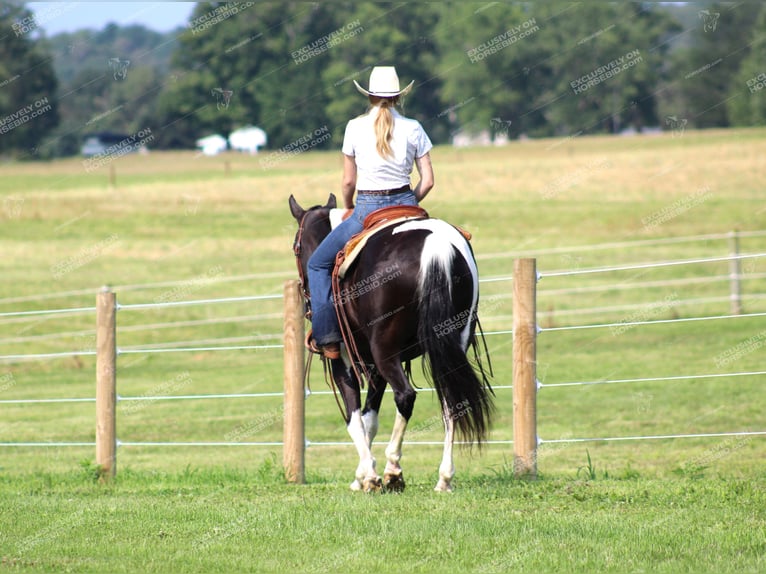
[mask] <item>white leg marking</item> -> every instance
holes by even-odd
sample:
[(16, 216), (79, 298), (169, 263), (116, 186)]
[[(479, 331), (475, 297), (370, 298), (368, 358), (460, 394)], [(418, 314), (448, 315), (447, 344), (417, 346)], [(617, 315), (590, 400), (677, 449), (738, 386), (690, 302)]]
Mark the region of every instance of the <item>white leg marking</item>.
[(402, 452), (402, 445), (405, 431), (408, 423), (404, 416), (397, 410), (391, 438), (385, 452), (387, 460), (384, 476), (389, 475), (401, 475), (400, 461)]
[(359, 455), (360, 461), (355, 474), (355, 480), (351, 485), (351, 490), (369, 489), (379, 486), (381, 481), (375, 470), (376, 462), (371, 453), (360, 411), (358, 409), (352, 412), (347, 429), (352, 440), (357, 449)]
[(372, 443), (378, 432), (378, 411), (370, 410), (362, 416), (363, 423), (367, 439), (368, 445), (371, 449)]
[(441, 492), (452, 492), (451, 481), (455, 473), (453, 458), (454, 424), (454, 420), (445, 405), (443, 405), (443, 417), (445, 428), (445, 438), (443, 456), (439, 469), (439, 479), (434, 490)]

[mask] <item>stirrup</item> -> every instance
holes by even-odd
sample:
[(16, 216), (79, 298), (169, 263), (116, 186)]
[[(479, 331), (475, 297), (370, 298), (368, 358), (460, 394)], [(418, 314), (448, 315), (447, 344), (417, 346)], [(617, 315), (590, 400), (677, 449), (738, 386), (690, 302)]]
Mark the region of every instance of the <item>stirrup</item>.
[(328, 346), (318, 346), (313, 336), (313, 330), (309, 328), (305, 341), (305, 347), (312, 353), (318, 354), (324, 358), (333, 359), (340, 359), (340, 352), (339, 343), (337, 348), (328, 348)]

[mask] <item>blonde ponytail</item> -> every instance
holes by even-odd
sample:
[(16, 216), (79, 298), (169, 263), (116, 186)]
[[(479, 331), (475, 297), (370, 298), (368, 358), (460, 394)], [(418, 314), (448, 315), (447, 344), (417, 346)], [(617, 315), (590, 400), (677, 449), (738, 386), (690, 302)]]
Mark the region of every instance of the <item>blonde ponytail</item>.
[(393, 155), (393, 152), (390, 143), (393, 136), (394, 120), (393, 114), (390, 108), (398, 102), (398, 97), (392, 98), (380, 98), (371, 96), (370, 101), (373, 106), (377, 105), (380, 109), (374, 123), (374, 127), (376, 138), (376, 149), (381, 157), (387, 158)]

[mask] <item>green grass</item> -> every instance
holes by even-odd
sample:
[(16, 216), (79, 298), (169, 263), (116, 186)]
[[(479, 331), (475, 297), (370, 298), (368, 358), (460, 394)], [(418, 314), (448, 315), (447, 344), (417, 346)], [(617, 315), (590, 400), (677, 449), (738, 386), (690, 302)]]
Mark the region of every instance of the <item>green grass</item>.
[(93, 484), (86, 474), (46, 475), (2, 480), (0, 492), (5, 508), (0, 524), (5, 535), (0, 543), (3, 566), (21, 571), (199, 572), (218, 571), (273, 572), (332, 572), (365, 568), (376, 571), (436, 572), (448, 564), (452, 571), (486, 572), (531, 571), (674, 572), (759, 572), (764, 568), (764, 490), (749, 480), (677, 478), (671, 481), (628, 476), (582, 480), (573, 475), (527, 483), (510, 479), (503, 469), (463, 478), (461, 492), (446, 496), (432, 492), (430, 481), (416, 474), (404, 494), (366, 496), (340, 489), (334, 477), (312, 477), (308, 485), (298, 487), (281, 484), (274, 463), (247, 473), (221, 470), (143, 473), (123, 472), (111, 486)]
[[(456, 571), (758, 572), (763, 570), (766, 446), (763, 436), (627, 441), (545, 442), (580, 438), (648, 436), (766, 430), (762, 376), (702, 376), (763, 370), (763, 317), (627, 327), (621, 322), (728, 314), (728, 262), (546, 278), (545, 272), (728, 255), (728, 239), (647, 243), (638, 241), (763, 230), (766, 130), (686, 132), (682, 137), (586, 138), (516, 142), (502, 149), (434, 149), (437, 186), (423, 207), (469, 230), (482, 278), (510, 277), (514, 256), (534, 256), (543, 278), (538, 285), (538, 314), (543, 327), (613, 324), (617, 327), (542, 332), (538, 340), (539, 481), (528, 483), (512, 479), (512, 449), (506, 443), (456, 451), (455, 494), (441, 497), (432, 492), (441, 453), (437, 445), (405, 445), (403, 464), (409, 487), (403, 495), (365, 496), (347, 492), (357, 460), (352, 447), (315, 444), (349, 441), (332, 397), (316, 393), (306, 402), (307, 486), (289, 486), (281, 479), (279, 447), (119, 447), (115, 482), (96, 484), (93, 447), (0, 448), (0, 557), (5, 568), (34, 571), (343, 571), (363, 567), (429, 572), (448, 564)], [(120, 157), (113, 164), (117, 185), (109, 185), (109, 168), (86, 174), (79, 160), (3, 165), (0, 181), (1, 261), (0, 312), (92, 306), (101, 285), (113, 285), (121, 304), (275, 294), (296, 274), (291, 248), (295, 227), (286, 205), (290, 192), (305, 206), (322, 202), (340, 186), (338, 153), (305, 153), (268, 170), (251, 157), (198, 158), (189, 152)], [(120, 355), (118, 362), (118, 394), (124, 397), (281, 391), (282, 355), (275, 350)], [(124, 442), (281, 441), (281, 398), (120, 402), (117, 411), (118, 438)], [(127, 349), (187, 342), (184, 346), (279, 343), (282, 325), (280, 300), (118, 311), (118, 347)], [(0, 362), (0, 400), (94, 397), (95, 359), (84, 354), (60, 360)], [(0, 404), (0, 442), (94, 442), (94, 403)], [(0, 355), (94, 349), (94, 313), (61, 316), (0, 318)], [(486, 332), (511, 329), (511, 281), (482, 283), (481, 319)], [(434, 394), (420, 392), (407, 439), (437, 443), (443, 438)], [(766, 259), (742, 261), (745, 313), (766, 312)], [(497, 388), (512, 383), (511, 336), (488, 335)], [(512, 440), (512, 395), (498, 388), (492, 440)], [(382, 468), (384, 443), (394, 418), (391, 400), (385, 399), (375, 453)], [(565, 386), (560, 383), (689, 376), (682, 380)], [(766, 253), (766, 236), (742, 236), (741, 253)], [(314, 367), (311, 390), (326, 391), (320, 368)]]

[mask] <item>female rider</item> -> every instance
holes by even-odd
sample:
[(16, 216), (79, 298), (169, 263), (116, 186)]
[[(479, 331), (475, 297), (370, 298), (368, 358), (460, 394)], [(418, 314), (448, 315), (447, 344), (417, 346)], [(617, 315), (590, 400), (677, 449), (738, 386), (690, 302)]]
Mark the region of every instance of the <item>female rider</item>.
[[(341, 335), (334, 306), (331, 297), (331, 276), (337, 254), (352, 236), (362, 230), (365, 217), (378, 208), (400, 205), (417, 205), (434, 186), (434, 178), (429, 152), (433, 145), (419, 122), (402, 115), (394, 108), (412, 88), (414, 81), (401, 90), (395, 67), (390, 66), (377, 66), (371, 71), (368, 91), (354, 81), (358, 90), (369, 98), (370, 107), (365, 114), (349, 121), (346, 127), (342, 149), (344, 161), (343, 167), (342, 194), (344, 207), (354, 212), (327, 236), (315, 251), (308, 262), (308, 278), (311, 294), (313, 336), (310, 345), (311, 350), (330, 358), (339, 358)], [(421, 179), (414, 189), (409, 185), (414, 162)], [(358, 200), (354, 206), (355, 190)]]

